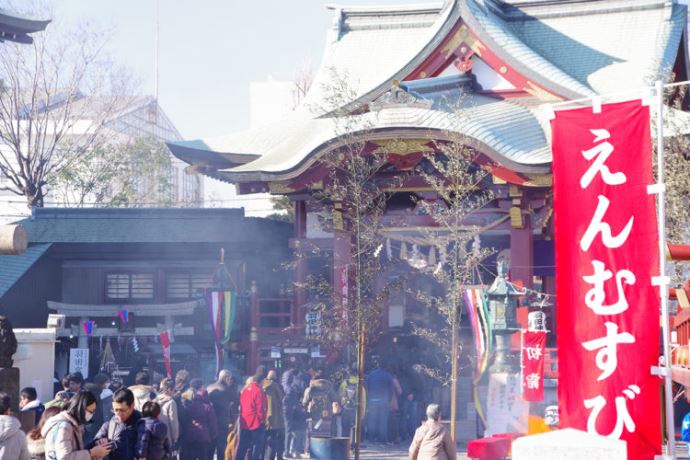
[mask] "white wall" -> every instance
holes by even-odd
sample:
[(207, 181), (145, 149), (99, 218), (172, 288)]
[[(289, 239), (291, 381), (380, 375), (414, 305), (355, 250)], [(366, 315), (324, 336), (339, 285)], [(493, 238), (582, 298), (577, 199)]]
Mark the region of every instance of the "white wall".
[(18, 342), (18, 349), (14, 357), (14, 366), (20, 369), (20, 389), (26, 387), (35, 387), (37, 391), (39, 400), (43, 402), (51, 400), (53, 396), (53, 386), (55, 355), (56, 329), (13, 329)]

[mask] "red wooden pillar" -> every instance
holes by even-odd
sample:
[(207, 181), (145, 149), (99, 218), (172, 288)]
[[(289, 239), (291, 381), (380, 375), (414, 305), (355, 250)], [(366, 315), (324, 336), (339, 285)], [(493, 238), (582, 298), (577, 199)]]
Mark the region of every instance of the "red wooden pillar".
[(294, 202), (294, 215), (295, 219), (294, 228), (295, 243), (294, 252), (295, 261), (294, 280), (295, 284), (294, 297), (291, 314), (291, 322), (298, 328), (304, 324), (304, 314), (307, 312), (302, 312), (302, 307), (307, 303), (307, 292), (306, 288), (307, 274), (307, 263), (306, 256), (302, 249), (302, 244), (308, 235), (306, 233), (307, 219), (306, 205), (304, 200), (299, 200)]
[(555, 343), (555, 337), (557, 337), (557, 323), (556, 319), (557, 311), (557, 304), (555, 295), (556, 293), (556, 276), (546, 276), (544, 279), (543, 291), (551, 296), (550, 303), (551, 305), (545, 313), (547, 314), (547, 327), (548, 327), (550, 336), (554, 338), (551, 343)]
[(512, 282), (521, 281), (524, 287), (532, 288), (533, 282), (534, 249), (533, 240), (533, 232), (529, 215), (522, 215), (522, 228), (517, 228), (513, 226), (510, 233), (511, 263), (510, 273)]
[(247, 361), (247, 375), (253, 375), (258, 365), (258, 343), (259, 309), (259, 302), (256, 281), (251, 281), (250, 298), (250, 316), (249, 355)]

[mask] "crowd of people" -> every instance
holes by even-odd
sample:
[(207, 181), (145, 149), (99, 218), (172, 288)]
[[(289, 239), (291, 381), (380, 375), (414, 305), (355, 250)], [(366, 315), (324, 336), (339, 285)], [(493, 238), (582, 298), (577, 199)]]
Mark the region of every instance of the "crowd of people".
[[(40, 403), (34, 388), (22, 388), (19, 409), (35, 422), (35, 427), (24, 436), (15, 417), (10, 417), (10, 397), (0, 392), (0, 459), (41, 460), (84, 460), (107, 457), (111, 460), (158, 460), (171, 459), (192, 460), (277, 460), (308, 457), (310, 436), (321, 435), (354, 439), (358, 380), (357, 373), (352, 369), (337, 371), (331, 380), (322, 368), (305, 366), (301, 368), (293, 363), (280, 372), (261, 366), (240, 386), (230, 371), (221, 370), (216, 381), (208, 385), (183, 369), (174, 378), (163, 378), (155, 383), (148, 371), (136, 372), (134, 384), (126, 388), (105, 374), (97, 374), (87, 383), (79, 373), (66, 375), (62, 380), (62, 387), (51, 401)], [(440, 447), (446, 448), (438, 407), (427, 413), (428, 421), (422, 426), (423, 410), (413, 391), (403, 387), (394, 373), (375, 365), (362, 384), (362, 431), (366, 443), (393, 443), (412, 438), (417, 454), (425, 449), (422, 439), (441, 436)]]

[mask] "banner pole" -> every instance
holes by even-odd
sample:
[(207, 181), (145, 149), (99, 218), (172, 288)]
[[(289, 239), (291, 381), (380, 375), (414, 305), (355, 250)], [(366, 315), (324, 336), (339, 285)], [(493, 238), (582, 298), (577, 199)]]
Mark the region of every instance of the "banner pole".
[(659, 79), (655, 84), (657, 97), (657, 184), (659, 185), (658, 202), (659, 263), (659, 277), (660, 303), (662, 319), (663, 348), (664, 358), (664, 391), (667, 439), (667, 458), (675, 458), (675, 433), (673, 407), (672, 382), (671, 373), (669, 319), (668, 302), (668, 283), (666, 275), (666, 238), (665, 205), (664, 164), (665, 153), (663, 124), (664, 110), (664, 86)]

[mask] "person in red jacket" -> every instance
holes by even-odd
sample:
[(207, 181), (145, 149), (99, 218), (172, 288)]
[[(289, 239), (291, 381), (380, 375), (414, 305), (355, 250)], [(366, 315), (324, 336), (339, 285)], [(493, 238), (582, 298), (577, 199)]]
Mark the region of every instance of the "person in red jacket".
[(238, 449), (235, 458), (243, 460), (247, 452), (251, 452), (251, 460), (263, 460), (265, 447), (265, 429), (267, 406), (267, 400), (266, 395), (260, 385), (265, 375), (265, 368), (259, 367), (255, 376), (248, 378), (245, 386), (240, 395), (240, 437)]

